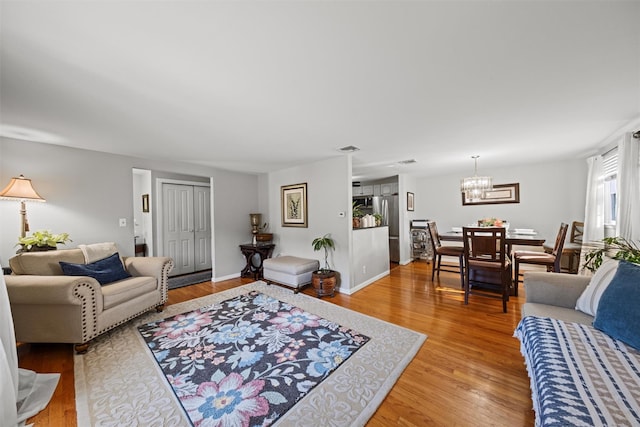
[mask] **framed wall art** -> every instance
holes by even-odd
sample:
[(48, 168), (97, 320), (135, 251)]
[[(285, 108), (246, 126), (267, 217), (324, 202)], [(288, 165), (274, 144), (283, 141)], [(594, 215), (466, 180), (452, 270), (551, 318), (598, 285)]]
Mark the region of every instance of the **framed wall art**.
[(414, 193), (410, 192), (407, 192), (407, 211), (414, 211)]
[(149, 212), (149, 194), (145, 194), (143, 195), (142, 196), (142, 212), (146, 212), (145, 213)]
[(307, 183), (302, 183), (293, 185), (281, 186), (281, 193), (282, 227), (308, 227), (307, 202)]
[(513, 183), (511, 184), (504, 184), (494, 185), (492, 190), (483, 192), (485, 193), (480, 198), (474, 199), (467, 199), (466, 194), (462, 191), (462, 205), (502, 204), (511, 203), (519, 203), (520, 201), (519, 183)]

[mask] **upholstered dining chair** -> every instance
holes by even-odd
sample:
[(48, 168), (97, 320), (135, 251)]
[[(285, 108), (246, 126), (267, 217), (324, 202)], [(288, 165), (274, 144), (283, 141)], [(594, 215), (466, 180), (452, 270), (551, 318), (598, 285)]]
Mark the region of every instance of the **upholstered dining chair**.
[(507, 253), (506, 242), (506, 229), (502, 227), (463, 227), (464, 259), (465, 266), (464, 279), (464, 303), (468, 304), (469, 295), (473, 293), (484, 296), (502, 299), (503, 311), (506, 314), (511, 282), (511, 262)]
[[(459, 272), (461, 283), (461, 287), (464, 287), (464, 248), (459, 246), (443, 246), (441, 243), (436, 223), (432, 221), (427, 222), (433, 253), (432, 281), (434, 280), (435, 274), (437, 272), (439, 277), (440, 271)], [(459, 270), (456, 271), (443, 269), (441, 264), (442, 256), (446, 256), (457, 257), (459, 260)]]
[(516, 251), (513, 253), (514, 265), (514, 277), (513, 281), (514, 291), (514, 295), (518, 297), (518, 284), (520, 280), (519, 275), (519, 266), (522, 263), (546, 266), (547, 271), (561, 273), (561, 258), (565, 240), (568, 229), (568, 224), (562, 222), (559, 231), (556, 237), (555, 243), (551, 253), (530, 251)]

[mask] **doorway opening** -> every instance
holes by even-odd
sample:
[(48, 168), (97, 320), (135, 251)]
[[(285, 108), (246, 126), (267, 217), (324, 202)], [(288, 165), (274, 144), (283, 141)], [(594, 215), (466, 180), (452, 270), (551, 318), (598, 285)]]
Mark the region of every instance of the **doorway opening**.
[(152, 211), (149, 205), (150, 195), (152, 190), (151, 179), (151, 171), (142, 169), (132, 168), (133, 188), (133, 208), (134, 230), (134, 254), (137, 256), (154, 256), (153, 243), (153, 222)]

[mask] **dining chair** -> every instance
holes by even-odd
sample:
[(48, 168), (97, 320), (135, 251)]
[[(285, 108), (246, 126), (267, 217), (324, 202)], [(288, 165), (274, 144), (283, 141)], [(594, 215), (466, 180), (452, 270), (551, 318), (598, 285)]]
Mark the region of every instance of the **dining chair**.
[(546, 266), (547, 271), (557, 272), (561, 272), (561, 258), (565, 240), (568, 229), (568, 224), (564, 223), (561, 223), (559, 231), (556, 237), (555, 243), (551, 253), (530, 251), (515, 251), (513, 254), (515, 268), (513, 284), (514, 288), (514, 295), (518, 297), (518, 284), (520, 280), (519, 275), (519, 266), (522, 263)]
[[(572, 221), (571, 230), (569, 234), (569, 240), (564, 245), (562, 251), (562, 256), (566, 261), (566, 268), (562, 267), (562, 259), (561, 262), (561, 270), (566, 271), (573, 274), (577, 274), (582, 246), (582, 240), (584, 225), (584, 223), (579, 221)], [(556, 244), (546, 243), (543, 246), (545, 253), (552, 253), (552, 252)]]
[(570, 236), (570, 243), (578, 243), (582, 244), (583, 240), (584, 226), (584, 222), (574, 221), (573, 220), (572, 224)]
[[(433, 259), (432, 276), (431, 280), (433, 281), (435, 276), (436, 270), (439, 277), (440, 271), (455, 272), (460, 274), (461, 287), (464, 287), (464, 248), (459, 246), (443, 246), (441, 243), (437, 227), (435, 221), (429, 221), (427, 222), (433, 253)], [(450, 270), (442, 269), (441, 260), (442, 262), (442, 256), (448, 256), (457, 257), (459, 260), (459, 270)]]
[[(464, 301), (467, 305), (470, 293), (477, 294), (472, 289), (477, 289), (479, 295), (501, 299), (503, 304), (503, 312), (507, 313), (507, 305), (511, 283), (511, 262), (507, 253), (506, 242), (506, 229), (502, 227), (463, 227), (464, 259), (465, 266), (464, 279)], [(488, 292), (497, 291), (497, 295)]]

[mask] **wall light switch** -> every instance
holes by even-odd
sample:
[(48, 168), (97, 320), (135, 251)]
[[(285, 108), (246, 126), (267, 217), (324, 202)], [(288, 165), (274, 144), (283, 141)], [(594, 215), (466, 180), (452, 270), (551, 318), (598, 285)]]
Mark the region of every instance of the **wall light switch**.
[(127, 226), (127, 222), (126, 218), (120, 218), (119, 221), (119, 226), (121, 227), (125, 227)]

